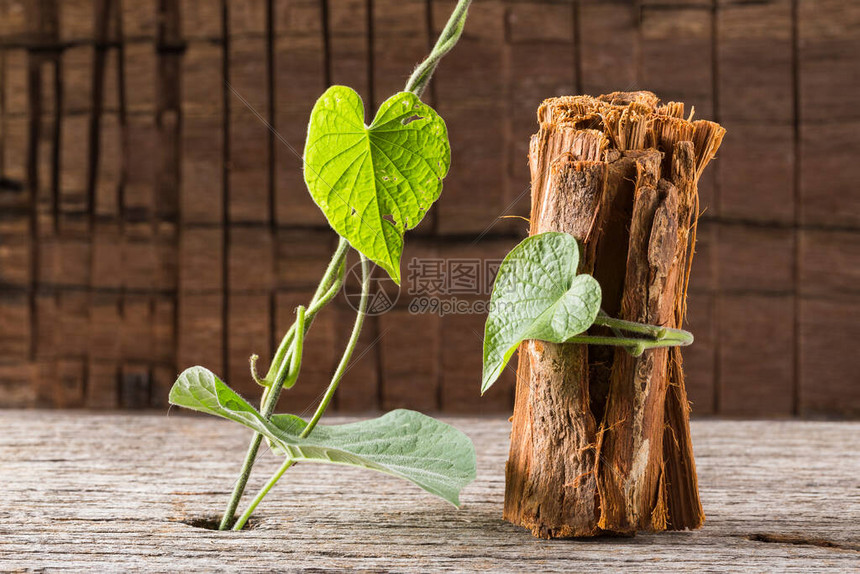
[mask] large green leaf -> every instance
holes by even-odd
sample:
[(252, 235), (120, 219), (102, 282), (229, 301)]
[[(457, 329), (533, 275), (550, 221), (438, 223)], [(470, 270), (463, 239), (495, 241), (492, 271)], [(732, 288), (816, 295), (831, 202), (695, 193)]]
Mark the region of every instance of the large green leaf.
[(500, 266), (494, 285), (484, 338), (482, 394), (495, 382), (521, 342), (528, 339), (562, 343), (588, 329), (592, 324), (600, 308), (601, 294), (600, 286), (593, 277), (584, 274), (576, 275), (580, 252), (575, 238), (565, 233), (551, 232), (528, 237), (509, 253)]
[(306, 439), (299, 436), (308, 423), (293, 415), (275, 415), (269, 422), (246, 401), (204, 367), (192, 367), (181, 373), (170, 392), (170, 400), (172, 404), (234, 420), (264, 435), (275, 452), (295, 461), (339, 464), (375, 470), (409, 480), (425, 490), (459, 506), (459, 491), (474, 479), (476, 474), (476, 460), (474, 447), (466, 435), (451, 426), (414, 411), (396, 410), (375, 419), (341, 425), (318, 425)]
[(415, 228), (441, 192), (442, 181), (450, 166), (450, 150), (445, 123), (435, 111), (409, 92), (398, 93), (383, 103), (370, 126), (365, 125), (362, 99), (354, 90), (344, 86), (332, 86), (320, 97), (312, 110), (304, 155), (304, 177), (311, 195), (335, 230), (354, 247), (387, 271), (394, 281), (400, 284), (400, 261), (405, 230)]
[(469, 438), (453, 427), (415, 411), (399, 409), (387, 413), (378, 418), (340, 425), (318, 425), (306, 439), (298, 438), (306, 425), (305, 421), (293, 415), (276, 415), (272, 417), (272, 423), (280, 429), (279, 441), (270, 440), (273, 451), (284, 454), (295, 461), (327, 462), (368, 468), (403, 478), (458, 506), (460, 490), (474, 479), (476, 474), (475, 450)]

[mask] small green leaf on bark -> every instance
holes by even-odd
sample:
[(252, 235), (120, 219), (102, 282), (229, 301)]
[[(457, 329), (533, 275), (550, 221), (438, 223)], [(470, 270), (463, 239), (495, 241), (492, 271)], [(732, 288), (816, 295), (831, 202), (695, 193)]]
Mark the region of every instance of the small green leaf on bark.
[(495, 281), (484, 336), (483, 369), (481, 392), (486, 392), (498, 378), (521, 342), (530, 339), (561, 343), (588, 330), (600, 310), (601, 292), (598, 282), (588, 274), (577, 274), (579, 250), (575, 237), (564, 233), (550, 232), (529, 237), (512, 250), (501, 264)]

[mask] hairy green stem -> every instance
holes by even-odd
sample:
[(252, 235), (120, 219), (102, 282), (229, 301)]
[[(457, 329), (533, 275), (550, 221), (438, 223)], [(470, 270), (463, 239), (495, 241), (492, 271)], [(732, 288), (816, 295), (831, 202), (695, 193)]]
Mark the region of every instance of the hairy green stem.
[(287, 389), (292, 388), (298, 377), (301, 365), (303, 350), (303, 343), (306, 332), (305, 325), (305, 309), (302, 305), (297, 308), (296, 331), (296, 336), (292, 348), (290, 365), (284, 380), (282, 387)]
[[(407, 83), (404, 91), (411, 92), (420, 98), (442, 58), (456, 45), (462, 34), (471, 0), (459, 0), (447, 23), (430, 54), (414, 71)], [(261, 412), (266, 419), (270, 417), (279, 397), (293, 346), (293, 340), (296, 336), (295, 322), (281, 342), (266, 377), (260, 382), (267, 387), (264, 391)], [(350, 341), (332, 380), (314, 415), (302, 435), (307, 436), (314, 428), (328, 406), (347, 367), (356, 344), (363, 322), (369, 276), (367, 260), (362, 255), (362, 302)], [(342, 286), (344, 261), (349, 244), (341, 237), (338, 248), (307, 310), (305, 332), (309, 328), (315, 314), (336, 295)], [(255, 432), (245, 458), (239, 479), (234, 489), (219, 528), (223, 530), (228, 528), (243, 493), (263, 437)], [(240, 529), (264, 496), (291, 465), (288, 461), (259, 495), (233, 528)]]
[(464, 28), (471, 0), (459, 0), (447, 23), (430, 54), (413, 72), (407, 83), (404, 91), (411, 92), (420, 98), (441, 59), (457, 44)]
[[(261, 414), (268, 419), (273, 412), (288, 374), (289, 366), (293, 361), (292, 355), (296, 348), (295, 341), (304, 338), (315, 316), (338, 292), (343, 282), (343, 272), (349, 243), (341, 237), (337, 248), (310, 303), (306, 312), (302, 308), (302, 337), (296, 337), (298, 319), (290, 328), (282, 340), (269, 368), (269, 372), (264, 380), (267, 384), (261, 400)], [(238, 477), (219, 525), (219, 530), (225, 530), (229, 528), (246, 486), (262, 441), (262, 435), (255, 433), (251, 440)]]
[[(612, 318), (601, 308), (598, 313), (595, 323), (598, 319), (605, 318)], [(611, 330), (616, 337), (623, 337), (622, 333), (618, 328), (614, 327), (610, 327)]]
[(361, 258), (362, 276), (361, 297), (354, 326), (346, 348), (329, 385), (316, 411), (301, 435), (302, 439), (307, 437), (316, 425), (326, 410), (340, 382), (348, 367), (349, 362), (356, 347), (363, 324), (365, 316), (369, 293), (370, 275), (369, 262), (362, 253)]
[[(310, 324), (317, 312), (329, 302), (339, 290), (342, 284), (345, 259), (349, 244), (345, 239), (341, 238), (330, 263), (326, 270), (308, 307), (307, 315), (308, 319), (306, 329), (310, 329)], [(278, 380), (279, 371), (284, 371), (284, 367), (288, 362), (286, 355), (292, 344), (292, 339), (295, 335), (296, 326), (295, 322), (289, 329), (282, 340), (270, 365), (269, 370), (264, 380), (271, 386)]]
[[(337, 368), (326, 391), (315, 413), (301, 434), (300, 438), (306, 438), (313, 430), (325, 412), (333, 397), (342, 378), (346, 371), (357, 344), (366, 314), (367, 303), (369, 296), (370, 274), (369, 263), (365, 256), (361, 255), (362, 276), (361, 295), (359, 306), (351, 335)], [(258, 493), (245, 511), (233, 526), (233, 530), (241, 530), (262, 500), (283, 475), (295, 462), (291, 459), (287, 458), (282, 465)]]
[(287, 458), (281, 466), (275, 473), (266, 483), (257, 494), (251, 502), (248, 508), (236, 522), (233, 527), (234, 531), (242, 530), (256, 508), (267, 494), (271, 490), (284, 474), (295, 462), (291, 459)]
[(248, 480), (262, 440), (262, 435), (255, 433), (244, 459), (239, 477), (232, 491), (227, 507), (219, 525), (219, 530), (226, 530), (230, 527), (231, 522)]
[[(688, 331), (628, 321), (612, 318), (601, 312), (594, 320), (594, 324), (609, 327), (616, 336), (612, 337), (583, 335), (574, 336), (565, 342), (572, 343), (618, 346), (624, 347), (634, 356), (639, 356), (646, 350), (659, 347), (686, 346), (692, 343), (694, 339), (692, 334)], [(647, 336), (645, 337), (625, 337), (621, 335), (621, 331)]]
[(634, 356), (639, 356), (646, 350), (661, 347), (684, 346), (690, 344), (676, 340), (655, 340), (634, 338), (614, 337), (608, 337), (582, 335), (569, 338), (564, 342), (569, 343), (575, 343), (597, 345), (619, 346), (624, 347)]
[(682, 341), (688, 344), (693, 343), (693, 335), (687, 331), (623, 320), (606, 316), (598, 315), (594, 321), (594, 325), (600, 325), (623, 331), (645, 335), (661, 340), (668, 339)]

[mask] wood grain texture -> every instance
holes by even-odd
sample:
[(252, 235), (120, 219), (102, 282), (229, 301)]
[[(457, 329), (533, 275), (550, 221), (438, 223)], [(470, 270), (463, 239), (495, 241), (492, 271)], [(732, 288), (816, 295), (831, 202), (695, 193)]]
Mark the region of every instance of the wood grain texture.
[[(230, 488), (248, 436), (240, 427), (209, 418), (159, 414), (143, 415), (2, 411), (0, 417), (5, 432), (0, 437), (0, 478), (5, 486), (0, 497), (0, 563), (5, 571), (178, 571), (309, 571), (464, 572), (675, 571), (698, 572), (856, 572), (860, 561), (860, 539), (854, 526), (860, 521), (860, 460), (845, 451), (860, 440), (860, 423), (703, 421), (693, 423), (703, 500), (709, 519), (702, 531), (547, 543), (501, 520), (504, 462), (510, 425), (502, 419), (448, 419), (475, 441), (478, 454), (478, 479), (464, 490), (460, 511), (406, 483), (387, 476), (332, 466), (297, 465), (259, 507), (254, 529), (236, 533), (220, 533), (190, 526), (182, 521), (217, 515)], [(278, 458), (264, 452), (251, 484), (254, 491), (277, 466)]]
[[(0, 0), (0, 299), (26, 297), (0, 332), (0, 406), (60, 405), (66, 391), (32, 373), (56, 373), (62, 335), (53, 332), (52, 321), (89, 322), (90, 345), (64, 357), (100, 366), (80, 370), (94, 405), (118, 407), (118, 388), (99, 342), (119, 332), (104, 325), (96, 301), (111, 294), (123, 310), (128, 292), (172, 299), (179, 347), (146, 360), (152, 372), (176, 374), (195, 356), (243, 372), (243, 336), (230, 336), (229, 327), (244, 310), (235, 305), (236, 270), (211, 273), (243, 257), (265, 278), (272, 272), (268, 244), (276, 241), (276, 287), (258, 288), (273, 298), (291, 298), (315, 286), (318, 274), (303, 262), (309, 249), (324, 266), (335, 237), (304, 188), (299, 158), (313, 102), (329, 83), (350, 85), (364, 97), (368, 113), (402, 84), (445, 24), (454, 0), (142, 0)], [(535, 131), (533, 110), (545, 97), (643, 88), (696, 106), (696, 117), (714, 115), (729, 129), (718, 163), (698, 181), (703, 221), (692, 288), (697, 299), (696, 345), (685, 350), (690, 395), (699, 413), (780, 412), (838, 415), (857, 412), (860, 396), (845, 339), (857, 329), (838, 313), (838, 333), (818, 337), (811, 309), (856, 309), (849, 257), (860, 236), (860, 196), (857, 192), (860, 110), (855, 104), (860, 50), (860, 3), (852, 0), (483, 0), (473, 3), (461, 42), (439, 69), (424, 98), (446, 118), (454, 159), (441, 199), (414, 234), (452, 252), (466, 248), (487, 259), (490, 240), (508, 249), (524, 236), (528, 212), (528, 136)], [(441, 343), (429, 335), (422, 342), (442, 356), (438, 387), (420, 394), (449, 412), (488, 412), (508, 408), (511, 398), (497, 391), (481, 400), (474, 391), (472, 327), (482, 316), (444, 318)], [(795, 309), (781, 347), (790, 357), (768, 358), (769, 365), (733, 364), (738, 347), (728, 320), (734, 316), (758, 329), (759, 317), (737, 313), (736, 297), (779, 297)], [(385, 389), (372, 352), (348, 376), (364, 382), (345, 388), (340, 407), (356, 412), (378, 406)], [(92, 303), (68, 315), (59, 295), (69, 290), (85, 294)], [(223, 81), (224, 77), (290, 145), (284, 145)], [(269, 235), (259, 247), (240, 245), (244, 232)], [(792, 364), (792, 381), (767, 379)], [(141, 360), (121, 353), (110, 361)], [(105, 402), (95, 399), (94, 388), (104, 389)], [(182, 265), (179, 279), (164, 271)], [(152, 406), (164, 397), (151, 388)], [(199, 324), (202, 333), (180, 332)]]

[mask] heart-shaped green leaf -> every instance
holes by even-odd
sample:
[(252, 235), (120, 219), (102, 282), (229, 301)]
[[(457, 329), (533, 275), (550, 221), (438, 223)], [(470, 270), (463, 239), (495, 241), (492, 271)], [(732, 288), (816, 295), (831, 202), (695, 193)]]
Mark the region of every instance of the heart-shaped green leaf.
[(375, 419), (340, 425), (318, 425), (306, 439), (300, 436), (308, 423), (295, 415), (276, 415), (268, 420), (210, 371), (202, 367), (192, 367), (183, 372), (178, 378), (170, 392), (170, 403), (232, 420), (256, 431), (265, 436), (273, 451), (295, 461), (339, 464), (374, 470), (409, 480), (423, 489), (459, 506), (459, 492), (476, 477), (476, 459), (474, 447), (467, 436), (453, 427), (417, 412), (405, 410), (395, 410)]
[(383, 103), (370, 126), (365, 125), (362, 99), (354, 90), (343, 86), (332, 86), (320, 97), (312, 110), (304, 157), (304, 177), (311, 195), (337, 233), (349, 241), (351, 245), (387, 271), (395, 282), (400, 283), (400, 261), (405, 231), (416, 227), (441, 192), (442, 183), (450, 164), (450, 150), (445, 123), (435, 111), (409, 92), (398, 93)]
[(574, 237), (564, 233), (550, 232), (529, 237), (512, 250), (501, 264), (495, 281), (484, 336), (483, 371), (481, 393), (485, 392), (495, 382), (521, 342), (530, 339), (562, 343), (588, 329), (592, 324), (600, 308), (601, 294), (600, 286), (594, 278), (586, 274), (577, 275), (579, 249)]

